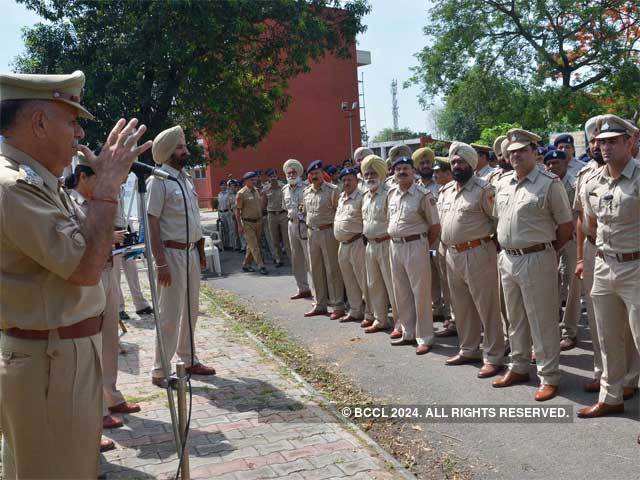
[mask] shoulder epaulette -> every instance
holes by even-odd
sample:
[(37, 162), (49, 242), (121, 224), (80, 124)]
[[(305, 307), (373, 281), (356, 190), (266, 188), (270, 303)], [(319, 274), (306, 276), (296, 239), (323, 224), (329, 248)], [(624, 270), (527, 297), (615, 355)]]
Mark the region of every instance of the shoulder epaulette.
[(41, 189), (44, 185), (44, 181), (41, 176), (37, 173), (30, 167), (26, 165), (22, 164), (19, 168), (17, 179), (17, 182), (21, 182)]

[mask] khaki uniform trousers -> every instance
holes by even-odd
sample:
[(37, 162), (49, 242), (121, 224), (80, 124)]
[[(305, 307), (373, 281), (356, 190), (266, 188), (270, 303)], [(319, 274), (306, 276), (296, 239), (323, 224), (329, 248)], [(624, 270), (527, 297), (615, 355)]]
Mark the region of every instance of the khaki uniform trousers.
[(269, 230), (268, 216), (265, 213), (262, 218), (260, 233), (259, 237), (258, 237), (260, 241), (259, 245), (264, 248), (266, 253), (274, 260), (279, 257), (279, 253), (277, 253), (278, 250), (275, 245)]
[(276, 262), (282, 262), (282, 249), (281, 245), (283, 245), (286, 251), (288, 259), (291, 259), (291, 251), (288, 236), (288, 220), (286, 212), (268, 212), (267, 218), (268, 222), (269, 234), (271, 238), (271, 244), (273, 245), (275, 252), (275, 258)]
[(260, 242), (262, 226), (261, 223), (257, 223), (245, 221), (243, 222), (244, 232), (244, 238), (246, 241), (246, 251), (245, 258), (243, 262), (245, 266), (250, 265), (252, 258), (260, 268), (265, 265), (264, 263), (260, 246)]
[(388, 315), (388, 307), (391, 303), (392, 315), (394, 320), (398, 318), (397, 309), (393, 287), (390, 256), (390, 246), (391, 240), (378, 243), (374, 242), (369, 242), (366, 247), (365, 258), (368, 290), (372, 309), (375, 320), (373, 325), (378, 327), (385, 328), (389, 326)]
[(430, 257), (431, 279), (432, 302), (434, 314), (447, 317), (450, 313), (450, 295), (448, 283), (446, 276), (445, 249), (440, 247), (442, 243), (438, 242), (438, 246), (435, 250), (435, 255)]
[[(148, 308), (150, 306), (142, 292), (139, 279), (137, 263), (135, 259), (131, 258), (124, 260), (119, 255), (114, 261), (114, 268), (116, 276), (116, 282), (119, 298), (119, 311), (125, 311), (125, 303), (120, 281), (121, 279), (121, 270), (124, 270), (125, 275), (134, 304), (135, 310), (138, 311)], [(123, 268), (117, 268), (115, 264), (117, 260)]]
[(581, 311), (579, 280), (575, 275), (577, 252), (577, 248), (575, 238), (566, 243), (560, 252), (559, 266), (560, 296), (560, 300), (566, 302), (566, 306), (560, 326), (562, 338), (567, 338), (576, 339), (578, 335), (578, 323)]
[(346, 291), (347, 298), (349, 305), (349, 316), (359, 319), (365, 318), (373, 320), (373, 316), (370, 309), (370, 303), (367, 279), (365, 252), (366, 248), (362, 237), (348, 244), (340, 243), (338, 253), (338, 261)]
[[(591, 291), (599, 340), (602, 353), (602, 370), (599, 401), (611, 404), (623, 403), (623, 385), (630, 375), (629, 370), (635, 368), (626, 362), (629, 353), (625, 343), (630, 335), (633, 339), (636, 349), (640, 351), (640, 261), (618, 262), (615, 257), (606, 256), (605, 259), (597, 258), (595, 262), (594, 283)], [(626, 324), (630, 327), (631, 335), (627, 333)]]
[[(306, 235), (307, 237), (307, 229), (305, 224), (297, 221), (288, 221), (288, 237), (291, 251), (290, 258), (292, 269), (299, 293), (306, 292), (310, 290), (307, 273), (309, 270), (309, 261)], [(301, 233), (305, 237), (301, 238)]]
[(344, 297), (344, 285), (338, 264), (338, 244), (331, 228), (321, 230), (314, 230), (308, 229), (308, 254), (312, 280), (315, 288), (315, 309), (320, 310), (325, 310), (329, 304), (336, 310), (345, 310)]
[[(172, 282), (170, 287), (158, 286), (158, 300), (159, 314), (157, 318), (162, 334), (167, 362), (171, 362), (175, 353), (184, 362), (187, 367), (191, 366), (191, 343), (189, 321), (191, 325), (191, 330), (195, 337), (196, 324), (199, 312), (200, 268), (198, 251), (194, 247), (190, 251), (165, 248), (165, 255)], [(152, 376), (158, 378), (164, 378), (162, 367), (159, 343), (160, 339), (156, 338), (155, 361)], [(187, 252), (189, 256), (189, 297), (187, 297), (186, 262)], [(198, 363), (194, 350), (194, 364)], [(189, 318), (188, 304), (190, 305), (191, 317)]]
[(433, 332), (433, 315), (431, 305), (431, 272), (427, 238), (419, 238), (421, 239), (406, 243), (398, 243), (392, 242), (390, 249), (391, 255), (391, 268), (395, 299), (398, 309), (397, 323), (402, 328), (403, 340), (416, 340), (418, 344), (432, 345), (434, 339)]
[(531, 342), (536, 356), (537, 370), (542, 385), (558, 385), (560, 378), (559, 360), (560, 354), (560, 333), (558, 319), (559, 298), (557, 276), (557, 261), (555, 251), (549, 247), (544, 251), (522, 255), (508, 255), (505, 251), (501, 252), (498, 258), (509, 321), (509, 334), (512, 362), (509, 368), (517, 373), (524, 374), (528, 373), (531, 355)]
[(224, 212), (220, 212), (219, 215), (226, 232), (226, 235), (223, 235), (223, 239), (227, 241), (223, 245), (229, 248), (238, 248), (238, 242), (236, 229), (233, 212), (229, 211)]
[(105, 291), (106, 303), (103, 315), (102, 334), (102, 354), (103, 388), (104, 401), (103, 406), (103, 415), (109, 414), (108, 407), (112, 407), (124, 402), (125, 398), (117, 387), (119, 344), (119, 301), (118, 276), (122, 263), (122, 256), (118, 255), (113, 258), (113, 266), (104, 270), (102, 274), (102, 283)]
[(0, 365), (0, 402), (2, 406), (0, 420), (3, 428), (2, 451), (3, 478), (8, 479), (94, 479), (98, 477), (99, 459), (99, 445), (102, 429), (102, 401), (101, 334), (83, 338), (60, 340), (56, 334), (50, 334), (49, 340), (33, 340), (19, 339), (3, 334), (0, 343), (1, 356)]
[(450, 290), (453, 294), (453, 309), (456, 315), (456, 324), (460, 345), (459, 355), (469, 358), (480, 358), (480, 343), (484, 329), (483, 348), (483, 359), (486, 364), (503, 365), (505, 353), (504, 334), (500, 318), (497, 272), (497, 254), (494, 242), (486, 242), (478, 247), (457, 253), (454, 249), (448, 249), (446, 254), (447, 276)]

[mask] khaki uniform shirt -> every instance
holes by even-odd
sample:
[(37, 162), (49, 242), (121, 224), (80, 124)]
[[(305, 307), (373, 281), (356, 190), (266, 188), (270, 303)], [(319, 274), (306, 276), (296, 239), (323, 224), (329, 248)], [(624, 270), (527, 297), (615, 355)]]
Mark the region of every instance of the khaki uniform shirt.
[(347, 241), (353, 238), (354, 236), (363, 232), (363, 217), (362, 212), (363, 194), (357, 187), (349, 196), (343, 191), (340, 195), (334, 221), (334, 235), (336, 239), (341, 242)]
[(241, 218), (255, 221), (262, 219), (262, 214), (261, 199), (259, 191), (255, 187), (251, 189), (244, 185), (238, 192), (236, 196), (236, 208), (241, 210), (240, 214)]
[(439, 199), (438, 198), (440, 187), (434, 180), (431, 180), (426, 182), (420, 178), (420, 179), (416, 181), (416, 183), (424, 188), (424, 189), (432, 194), (435, 200)]
[[(175, 181), (162, 180), (153, 177), (149, 180), (148, 188), (147, 213), (159, 219), (161, 241), (169, 240), (178, 242), (186, 243), (187, 237), (184, 200), (181, 189)], [(188, 239), (192, 243), (200, 240), (203, 236), (201, 227), (199, 206), (194, 184), (190, 176), (183, 171), (179, 171), (165, 164), (159, 167), (176, 178), (185, 190), (189, 224)]]
[[(597, 173), (601, 166), (596, 161), (592, 160), (579, 172), (576, 181), (576, 188), (574, 197), (573, 208), (575, 215), (577, 216), (584, 213), (584, 206), (587, 202), (586, 191), (586, 184), (593, 178), (597, 176)], [(583, 214), (582, 230), (585, 235), (590, 235), (589, 223), (587, 218)]]
[(455, 180), (442, 187), (437, 203), (441, 226), (441, 241), (448, 246), (485, 238), (493, 234), (495, 230), (495, 225), (492, 214), (494, 191), (492, 186), (486, 181), (474, 175), (461, 188)]
[(586, 186), (586, 195), (588, 200), (584, 207), (586, 215), (597, 218), (597, 229), (596, 244), (597, 248), (607, 253), (627, 253), (640, 251), (640, 166), (631, 158), (623, 170), (620, 177), (614, 180), (609, 174), (607, 166), (601, 169), (595, 178), (588, 182)]
[(284, 210), (283, 205), (283, 194), (282, 185), (278, 183), (278, 187), (265, 190), (265, 194), (267, 198), (267, 211), (272, 212), (279, 212)]
[(25, 153), (3, 141), (0, 151), (0, 329), (16, 328), (38, 330), (48, 330), (70, 325), (101, 314), (105, 307), (105, 295), (100, 282), (93, 286), (77, 286), (67, 281), (78, 266), (85, 252), (86, 242), (70, 198), (60, 186), (56, 177), (39, 163)]
[(289, 184), (285, 185), (282, 189), (282, 209), (287, 210), (287, 214), (289, 221), (296, 222), (298, 221), (298, 215), (301, 211), (301, 207), (303, 202), (303, 192), (307, 185), (305, 183), (301, 183), (293, 186)]
[(364, 195), (362, 205), (363, 227), (363, 234), (369, 239), (374, 239), (383, 237), (388, 235), (388, 225), (387, 198), (390, 191), (382, 184), (375, 192), (367, 191)]
[(403, 191), (398, 187), (391, 189), (388, 195), (387, 201), (388, 221), (388, 232), (391, 237), (403, 237), (418, 234), (426, 233), (431, 225), (439, 224), (439, 218), (436, 206), (436, 202), (432, 194), (420, 186), (414, 183), (407, 191)]
[(579, 172), (586, 164), (580, 161), (575, 158), (574, 158), (569, 162), (568, 166), (567, 173), (573, 176), (574, 177), (576, 177)]
[(570, 205), (573, 206), (575, 198), (576, 186), (576, 177), (572, 175), (568, 171), (562, 179), (562, 183), (566, 190)]
[(496, 170), (488, 164), (481, 169), (475, 172), (476, 177), (480, 178), (484, 180), (489, 181), (490, 177), (493, 175)]
[(303, 208), (306, 214), (306, 219), (308, 227), (318, 227), (322, 225), (327, 225), (333, 223), (338, 201), (339, 194), (338, 189), (335, 185), (324, 182), (318, 190), (311, 184), (304, 189), (303, 196)]
[(551, 173), (535, 168), (519, 183), (515, 171), (506, 174), (497, 181), (493, 215), (498, 218), (497, 235), (500, 245), (505, 248), (519, 249), (542, 243), (550, 243), (556, 239), (556, 229), (557, 225), (572, 221), (572, 214), (566, 191), (558, 177)]

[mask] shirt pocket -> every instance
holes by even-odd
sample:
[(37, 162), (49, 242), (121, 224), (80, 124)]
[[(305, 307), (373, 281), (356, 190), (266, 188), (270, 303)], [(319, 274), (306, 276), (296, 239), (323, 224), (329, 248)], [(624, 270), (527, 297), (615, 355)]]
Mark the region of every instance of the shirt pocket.
[(180, 189), (175, 189), (171, 191), (168, 191), (168, 196), (167, 203), (174, 207), (178, 207), (182, 205), (183, 205), (183, 198), (182, 193)]
[(622, 191), (620, 194), (617, 205), (618, 217), (634, 220), (637, 222), (640, 218), (640, 195), (638, 190), (626, 192)]

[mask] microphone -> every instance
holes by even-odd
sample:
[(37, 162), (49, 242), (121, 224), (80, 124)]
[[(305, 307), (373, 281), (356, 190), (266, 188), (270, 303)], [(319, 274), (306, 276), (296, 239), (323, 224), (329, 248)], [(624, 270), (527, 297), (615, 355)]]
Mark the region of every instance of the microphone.
[(167, 172), (158, 168), (155, 168), (140, 162), (134, 161), (131, 166), (130, 171), (135, 174), (145, 177), (152, 176), (163, 180), (167, 180), (178, 181), (175, 177), (171, 175)]

